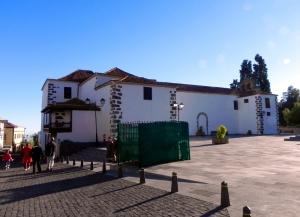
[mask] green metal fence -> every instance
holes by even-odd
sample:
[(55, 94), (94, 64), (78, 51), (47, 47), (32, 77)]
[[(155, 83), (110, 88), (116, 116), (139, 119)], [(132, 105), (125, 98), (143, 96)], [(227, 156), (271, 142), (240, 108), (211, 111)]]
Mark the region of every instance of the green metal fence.
[(181, 160), (190, 160), (189, 138), (188, 123), (186, 122), (177, 122), (173, 121), (171, 122), (162, 122), (140, 123), (123, 123), (118, 125), (118, 159), (120, 163), (130, 161), (138, 161), (140, 166), (147, 166)]

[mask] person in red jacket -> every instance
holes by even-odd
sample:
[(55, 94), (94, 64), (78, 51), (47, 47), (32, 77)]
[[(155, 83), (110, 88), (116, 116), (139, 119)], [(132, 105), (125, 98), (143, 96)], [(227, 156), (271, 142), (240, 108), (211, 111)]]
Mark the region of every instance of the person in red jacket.
[(13, 159), (8, 149), (4, 154), (2, 158), (2, 162), (3, 160), (5, 163), (5, 168), (7, 171), (10, 167), (11, 160), (12, 162), (13, 160)]
[(29, 145), (27, 142), (24, 148), (23, 148), (21, 152), (23, 157), (22, 162), (24, 166), (24, 170), (27, 171), (29, 168), (30, 170), (30, 166), (32, 161), (31, 153), (32, 149), (33, 148), (29, 147)]

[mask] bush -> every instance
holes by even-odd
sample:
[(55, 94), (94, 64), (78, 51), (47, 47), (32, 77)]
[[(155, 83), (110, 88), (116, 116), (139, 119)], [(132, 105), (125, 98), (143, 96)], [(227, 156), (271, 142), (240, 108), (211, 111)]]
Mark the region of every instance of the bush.
[(216, 135), (217, 139), (224, 139), (226, 135), (227, 131), (227, 128), (223, 125), (219, 125), (221, 126), (218, 126), (217, 130), (217, 134)]
[(284, 119), (288, 125), (292, 126), (295, 125), (299, 125), (300, 123), (300, 102), (296, 102), (291, 110), (287, 109), (287, 108), (283, 110), (283, 115)]

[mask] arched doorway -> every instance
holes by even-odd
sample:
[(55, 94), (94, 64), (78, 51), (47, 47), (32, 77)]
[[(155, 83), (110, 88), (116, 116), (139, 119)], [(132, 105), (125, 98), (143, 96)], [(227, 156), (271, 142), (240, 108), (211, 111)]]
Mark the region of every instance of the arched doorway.
[[(197, 116), (197, 131), (200, 127), (201, 126), (204, 128), (202, 129), (206, 129), (206, 135), (208, 135), (208, 117), (206, 113), (204, 112), (200, 112)], [(200, 125), (199, 120), (202, 115), (205, 119), (205, 122), (204, 120), (205, 128), (201, 123)]]

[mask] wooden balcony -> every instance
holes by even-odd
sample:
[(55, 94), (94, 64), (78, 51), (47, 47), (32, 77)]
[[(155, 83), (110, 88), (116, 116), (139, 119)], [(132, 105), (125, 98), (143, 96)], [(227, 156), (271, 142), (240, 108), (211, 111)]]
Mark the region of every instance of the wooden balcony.
[(71, 132), (72, 130), (72, 124), (71, 122), (67, 123), (63, 122), (54, 122), (56, 123), (45, 124), (44, 126), (44, 130), (51, 132), (49, 133), (65, 132)]

